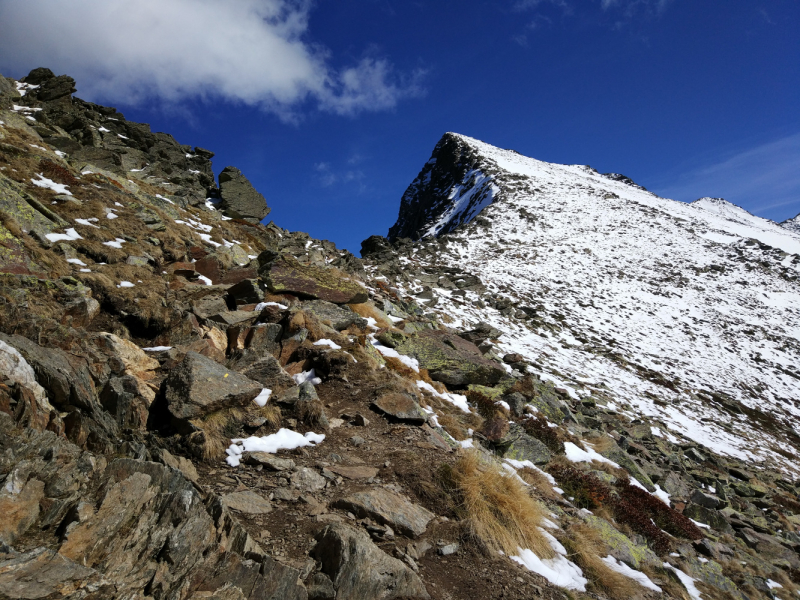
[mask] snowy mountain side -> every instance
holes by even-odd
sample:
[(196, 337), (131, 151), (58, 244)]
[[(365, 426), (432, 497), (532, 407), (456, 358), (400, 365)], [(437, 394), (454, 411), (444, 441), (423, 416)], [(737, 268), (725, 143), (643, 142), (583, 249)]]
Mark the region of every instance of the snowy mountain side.
[[(723, 454), (796, 471), (800, 418), (800, 297), (798, 293), (800, 235), (720, 199), (702, 199), (689, 205), (658, 197), (625, 178), (602, 175), (586, 166), (548, 164), (459, 135), (445, 134), (419, 176), (403, 196), (399, 218), (388, 234), (395, 252), (366, 254), (373, 275), (388, 277), (401, 291), (415, 296), (435, 313), (452, 315), (451, 327), (468, 330), (483, 320), (503, 332), (496, 346), (498, 354), (519, 353), (530, 363), (529, 370), (564, 387), (573, 398), (593, 398), (631, 418), (646, 416), (664, 423), (674, 435), (696, 441)], [(422, 240), (411, 245), (400, 237)]]
[(791, 219), (787, 219), (779, 224), (786, 229), (795, 233), (800, 233), (800, 214)]

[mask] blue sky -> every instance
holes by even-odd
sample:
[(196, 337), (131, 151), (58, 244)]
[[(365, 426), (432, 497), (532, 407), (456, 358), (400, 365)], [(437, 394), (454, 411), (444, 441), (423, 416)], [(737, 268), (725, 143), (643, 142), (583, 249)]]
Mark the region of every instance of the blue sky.
[(583, 164), (624, 174), (659, 194), (687, 202), (706, 195), (721, 196), (761, 216), (780, 221), (800, 213), (800, 4), (795, 0), (441, 0), (437, 2), (406, 0), (239, 0), (230, 3), (213, 0), (74, 0), (60, 5), (50, 0), (0, 0), (0, 73), (18, 78), (39, 65), (76, 77), (79, 97), (116, 106), (131, 120), (146, 122), (186, 143), (215, 151), (214, 170), (237, 165), (267, 199), (277, 225), (332, 240), (358, 254), (361, 239), (386, 231), (396, 218), (400, 197), (445, 131), (456, 131), (545, 161)]

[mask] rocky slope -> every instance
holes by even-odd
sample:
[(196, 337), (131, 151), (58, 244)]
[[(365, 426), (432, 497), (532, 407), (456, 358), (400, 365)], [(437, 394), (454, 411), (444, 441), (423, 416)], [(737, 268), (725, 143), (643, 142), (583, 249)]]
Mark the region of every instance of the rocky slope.
[(780, 223), (781, 226), (791, 231), (796, 233), (800, 233), (800, 214), (791, 219), (788, 219)]
[[(694, 404), (681, 396), (680, 403), (646, 385), (683, 384), (633, 361), (621, 342), (604, 355), (618, 370), (593, 373), (585, 360), (578, 369), (572, 344), (531, 355), (528, 345), (511, 341), (527, 335), (562, 341), (577, 317), (553, 302), (522, 303), (513, 289), (497, 290), (493, 266), (505, 261), (479, 263), (452, 248), (469, 248), (467, 233), (513, 195), (511, 184), (527, 189), (529, 179), (486, 167), (486, 149), (475, 142), (451, 135), (449, 167), (417, 182), (424, 218), (409, 213), (397, 235), (429, 230), (433, 221), (452, 234), (415, 244), (370, 238), (366, 263), (326, 241), (257, 222), (269, 212), (265, 201), (236, 168), (225, 168), (216, 184), (208, 153), (126, 120), (116, 111), (73, 98), (74, 81), (39, 68), (20, 82), (0, 77), (0, 598), (247, 599), (793, 597), (800, 581), (798, 486), (789, 459), (770, 447), (762, 452), (776, 467), (721, 454), (651, 416), (641, 396), (692, 419)], [(754, 285), (795, 285), (788, 260), (773, 249), (742, 244), (742, 256), (759, 256)], [(791, 444), (783, 418), (736, 426), (773, 444)], [(762, 414), (715, 387), (697, 401)], [(464, 187), (460, 196), (472, 198), (452, 211), (442, 192)], [(644, 193), (620, 175), (605, 178), (617, 190)], [(774, 352), (794, 352), (776, 324), (768, 341), (783, 344)], [(774, 362), (763, 363), (765, 385), (773, 385)], [(525, 253), (528, 246), (492, 247), (500, 253)], [(765, 403), (784, 388), (765, 388)], [(465, 230), (480, 205), (493, 201)], [(619, 387), (622, 372), (635, 393)], [(530, 212), (532, 232), (543, 218)], [(695, 275), (721, 277), (715, 269)]]

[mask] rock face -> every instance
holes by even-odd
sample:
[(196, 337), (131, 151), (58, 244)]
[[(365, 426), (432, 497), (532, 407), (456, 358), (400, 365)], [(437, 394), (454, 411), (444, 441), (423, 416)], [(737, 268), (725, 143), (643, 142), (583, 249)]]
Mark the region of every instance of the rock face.
[(201, 417), (224, 408), (240, 407), (252, 402), (262, 389), (262, 385), (234, 371), (230, 371), (218, 363), (195, 352), (188, 352), (183, 360), (170, 374), (165, 384), (165, 399), (169, 412), (176, 420), (185, 421)]
[(221, 207), (224, 213), (228, 216), (241, 219), (253, 223), (258, 223), (272, 211), (267, 205), (265, 198), (255, 189), (247, 178), (235, 167), (227, 166), (219, 175), (220, 194), (222, 201)]
[[(390, 228), (388, 236), (391, 241), (400, 238), (418, 239), (430, 235), (444, 235), (462, 223), (467, 222), (479, 212), (482, 207), (491, 202), (495, 193), (495, 188), (477, 168), (479, 155), (457, 135), (446, 133), (437, 144), (430, 158), (420, 173), (403, 195), (397, 222)], [(458, 209), (452, 209), (457, 203)]]
[(408, 567), (398, 560), (387, 555), (374, 545), (366, 533), (343, 524), (334, 524), (328, 526), (316, 536), (317, 544), (313, 551), (314, 557), (322, 563), (322, 572), (329, 576), (337, 590), (336, 595), (337, 600), (361, 600), (367, 598), (426, 598), (430, 597), (418, 576)]

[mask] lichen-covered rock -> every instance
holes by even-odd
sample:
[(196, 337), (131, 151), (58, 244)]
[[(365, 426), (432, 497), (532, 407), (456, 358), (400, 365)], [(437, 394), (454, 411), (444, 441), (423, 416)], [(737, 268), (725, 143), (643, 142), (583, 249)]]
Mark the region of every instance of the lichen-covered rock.
[(497, 363), (485, 358), (474, 344), (458, 336), (439, 330), (430, 330), (416, 333), (397, 344), (396, 348), (399, 353), (411, 356), (417, 359), (422, 367), (428, 370), (432, 379), (457, 387), (465, 387), (470, 384), (486, 385), (490, 386), (496, 384), (507, 372)]
[(308, 265), (304, 265), (292, 258), (284, 255), (272, 262), (261, 267), (260, 274), (270, 291), (277, 294), (286, 293), (294, 294), (304, 298), (324, 300), (336, 304), (356, 304), (366, 302), (368, 298), (367, 290), (352, 279), (346, 278), (334, 270)]
[(219, 176), (219, 185), (223, 211), (228, 216), (241, 219), (253, 223), (258, 223), (272, 211), (267, 205), (265, 198), (257, 191), (239, 169), (230, 166), (223, 169)]
[(354, 324), (358, 325), (362, 329), (366, 328), (366, 320), (346, 307), (341, 307), (329, 302), (322, 300), (313, 300), (302, 303), (302, 309), (311, 313), (324, 324), (328, 324), (334, 329), (338, 331), (344, 330)]
[(504, 457), (520, 461), (529, 460), (535, 464), (539, 465), (543, 465), (548, 463), (552, 457), (551, 453), (545, 445), (540, 441), (522, 432), (520, 432), (516, 439), (507, 447), (503, 455)]
[(635, 544), (626, 536), (605, 520), (585, 512), (580, 515), (587, 524), (597, 531), (604, 542), (608, 545), (611, 556), (635, 569), (639, 570), (645, 566), (661, 566), (662, 561), (659, 560), (658, 556), (645, 546)]
[(381, 396), (372, 403), (372, 407), (383, 414), (393, 419), (416, 424), (421, 424), (426, 422), (428, 418), (426, 414), (416, 402), (409, 396), (405, 394), (397, 392), (391, 392)]

